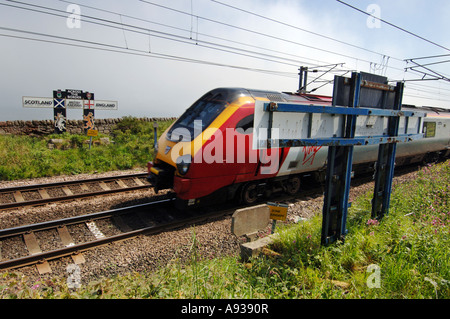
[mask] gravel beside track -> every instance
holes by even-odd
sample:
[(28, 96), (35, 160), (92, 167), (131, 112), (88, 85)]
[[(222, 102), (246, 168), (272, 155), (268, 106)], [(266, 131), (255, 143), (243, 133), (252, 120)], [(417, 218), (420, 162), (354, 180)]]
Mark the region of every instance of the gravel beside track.
[[(140, 272), (154, 270), (166, 264), (171, 260), (177, 259), (183, 262), (189, 259), (194, 234), (199, 247), (197, 251), (203, 258), (214, 258), (227, 255), (237, 255), (239, 251), (239, 240), (231, 232), (231, 216), (226, 216), (197, 225), (149, 236), (141, 236), (101, 247), (82, 253), (87, 261), (80, 265), (82, 284), (97, 280), (101, 277), (110, 277), (135, 271)], [(116, 208), (139, 204), (148, 202), (155, 195), (152, 189), (142, 190), (92, 198), (72, 200), (67, 202), (47, 204), (42, 206), (13, 209), (0, 212), (0, 228), (6, 228), (98, 212)], [(290, 205), (287, 222), (296, 222), (299, 217), (308, 218), (315, 214), (321, 213), (323, 202), (323, 196), (319, 194), (315, 195), (301, 195), (295, 200), (289, 201)], [(73, 263), (71, 256), (49, 262), (53, 273), (39, 275), (35, 266), (26, 267), (13, 271), (26, 277), (26, 281), (33, 285), (36, 281), (52, 279), (58, 277), (64, 280), (68, 276), (66, 266)], [(66, 176), (9, 182), (0, 182), (0, 187), (11, 187), (17, 185), (44, 183), (121, 174), (138, 173), (134, 170), (91, 175)], [(5, 240), (0, 244), (0, 256), (6, 259), (12, 251), (20, 255), (27, 254), (24, 243), (19, 243), (17, 239)], [(56, 232), (39, 232), (38, 240), (42, 249), (56, 248), (60, 244)], [(350, 200), (373, 189), (374, 185), (368, 177), (367, 182), (361, 182), (351, 188)], [(98, 228), (105, 234), (115, 234), (120, 232), (116, 225), (109, 219), (97, 223)], [(75, 242), (92, 240), (93, 234), (85, 227), (81, 231), (69, 230), (72, 234)], [(394, 185), (415, 178), (417, 173), (412, 167), (409, 171), (394, 179)], [(3, 279), (0, 272), (0, 284)], [(72, 227), (84, 227), (79, 225)]]

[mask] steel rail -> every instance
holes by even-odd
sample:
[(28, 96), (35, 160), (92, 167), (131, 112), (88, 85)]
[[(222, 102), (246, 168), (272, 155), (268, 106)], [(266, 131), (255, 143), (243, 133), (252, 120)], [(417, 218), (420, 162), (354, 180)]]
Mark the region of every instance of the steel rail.
[[(114, 189), (91, 192), (46, 198), (24, 201), (8, 203), (0, 203), (0, 209), (7, 209), (25, 206), (30, 206), (54, 202), (63, 201), (81, 198), (97, 196), (115, 193), (123, 192), (148, 188), (150, 185), (139, 185), (135, 186), (131, 186), (124, 188), (118, 188)], [(140, 174), (120, 175), (120, 176), (96, 178), (83, 180), (70, 181), (51, 183), (19, 186), (17, 187), (0, 188), (0, 194), (11, 193), (17, 191), (30, 191), (49, 188), (71, 185), (95, 183), (97, 182), (114, 181), (119, 179), (123, 179), (146, 176), (146, 173), (138, 173)]]
[[(226, 215), (223, 211), (215, 211), (206, 214), (196, 215), (173, 221), (147, 227), (91, 241), (45, 252), (0, 262), (0, 270), (4, 270), (18, 268), (32, 265), (59, 258), (68, 256), (86, 251), (90, 249), (105, 245), (114, 242), (121, 241), (142, 235), (152, 235), (169, 230), (185, 226), (191, 224), (205, 221), (209, 219)], [(168, 199), (163, 202), (167, 202), (174, 199)], [(162, 203), (160, 201), (152, 204)], [(146, 204), (138, 206), (145, 206)]]
[(4, 239), (10, 237), (17, 236), (26, 233), (38, 231), (46, 230), (58, 227), (72, 225), (82, 223), (87, 221), (91, 221), (109, 218), (115, 216), (124, 214), (132, 212), (136, 209), (164, 203), (173, 200), (173, 196), (171, 198), (159, 200), (154, 202), (124, 207), (101, 212), (65, 218), (49, 221), (38, 223), (15, 227), (4, 229), (0, 229), (0, 239)]
[(81, 180), (63, 181), (59, 182), (47, 183), (27, 185), (17, 186), (12, 187), (0, 188), (0, 193), (8, 193), (16, 191), (26, 191), (35, 190), (43, 188), (49, 188), (68, 185), (87, 183), (91, 183), (103, 181), (113, 181), (119, 179), (123, 179), (137, 177), (145, 177), (148, 173), (138, 173), (134, 174), (121, 175), (105, 177), (92, 178)]

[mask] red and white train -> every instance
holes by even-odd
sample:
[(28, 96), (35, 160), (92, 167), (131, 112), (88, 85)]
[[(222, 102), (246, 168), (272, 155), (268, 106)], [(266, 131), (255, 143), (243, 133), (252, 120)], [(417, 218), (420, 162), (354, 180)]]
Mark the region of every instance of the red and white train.
[[(327, 147), (305, 147), (273, 148), (266, 150), (253, 150), (253, 125), (255, 100), (282, 102), (291, 102), (316, 105), (331, 105), (331, 97), (316, 95), (253, 90), (238, 88), (219, 88), (206, 93), (182, 114), (159, 138), (155, 157), (153, 161), (148, 163), (148, 180), (156, 190), (171, 188), (177, 195), (179, 202), (188, 206), (211, 202), (215, 203), (228, 201), (237, 198), (244, 203), (251, 204), (255, 202), (262, 196), (281, 190), (293, 195), (299, 191), (302, 177), (306, 175), (312, 175), (319, 179), (325, 170), (327, 155)], [(424, 139), (397, 145), (396, 165), (400, 165), (450, 156), (450, 110), (429, 107), (415, 108), (428, 113), (423, 123)], [(377, 159), (378, 145), (372, 146), (355, 146), (353, 158), (353, 169), (356, 174), (370, 168)], [(406, 110), (412, 107), (404, 106)]]

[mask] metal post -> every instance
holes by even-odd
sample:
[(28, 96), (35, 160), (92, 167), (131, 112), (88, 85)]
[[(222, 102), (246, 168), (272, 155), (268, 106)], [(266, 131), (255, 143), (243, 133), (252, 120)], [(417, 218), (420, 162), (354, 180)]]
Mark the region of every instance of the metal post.
[(154, 148), (155, 152), (157, 152), (158, 146), (157, 141), (158, 137), (157, 136), (158, 122), (154, 121), (153, 123), (154, 133)]
[(276, 227), (277, 220), (273, 220), (272, 223), (271, 234), (274, 234)]
[[(346, 225), (351, 178), (353, 155), (353, 145), (348, 146), (329, 146), (328, 151), (327, 172), (325, 194), (323, 211), (322, 234), (321, 242), (324, 245), (340, 240), (344, 240), (345, 236), (347, 232)], [(361, 75), (353, 72), (349, 94), (349, 107), (357, 107), (359, 102), (359, 98), (361, 82)], [(355, 137), (356, 119), (356, 115), (347, 115), (344, 125), (344, 137), (351, 139)]]
[[(396, 147), (396, 143), (391, 143), (387, 144), (379, 144), (378, 159), (375, 168), (376, 168), (374, 193), (372, 201), (372, 212), (371, 214), (372, 218), (379, 220), (388, 214), (390, 203), (390, 198), (392, 186), (392, 182), (394, 174)], [(399, 81), (396, 86), (395, 99), (393, 110), (401, 110), (403, 90), (405, 85)], [(400, 117), (391, 117), (388, 121), (388, 136), (398, 136)]]
[(306, 67), (301, 66), (299, 70), (299, 74), (300, 78), (299, 79), (299, 86), (298, 93), (306, 93), (307, 78), (308, 68)]
[(299, 70), (299, 80), (298, 93), (301, 93), (302, 88), (303, 84), (303, 67), (300, 67)]

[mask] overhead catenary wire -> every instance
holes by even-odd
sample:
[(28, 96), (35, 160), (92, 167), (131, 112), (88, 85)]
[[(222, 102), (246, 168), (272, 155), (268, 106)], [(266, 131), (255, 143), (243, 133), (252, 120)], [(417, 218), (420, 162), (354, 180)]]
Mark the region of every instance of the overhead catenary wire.
[[(330, 62), (323, 61), (278, 50), (271, 48), (254, 45), (236, 40), (237, 39), (229, 39), (205, 33), (199, 32), (198, 29), (198, 18), (197, 21), (197, 28), (196, 32), (197, 36), (200, 36), (236, 44), (240, 46), (243, 46), (274, 53), (281, 54), (285, 56), (290, 56), (291, 58), (295, 58), (297, 62), (308, 65), (315, 66), (319, 64), (327, 64)], [(58, 1), (70, 4), (76, 4), (86, 8), (103, 12), (117, 15), (121, 15), (124, 17), (143, 22), (149, 23), (168, 28), (176, 30), (190, 33), (190, 37), (192, 32), (191, 29), (187, 29), (174, 26), (163, 23), (128, 15), (105, 9), (91, 6), (75, 2), (76, 1), (58, 0)], [(315, 63), (307, 62), (303, 60), (315, 61)]]
[[(307, 45), (286, 39), (270, 35), (256, 31), (234, 25), (216, 20), (204, 17), (197, 16), (197, 17), (209, 22), (215, 23), (240, 30), (256, 34), (275, 39), (282, 41), (299, 45), (314, 49), (317, 49), (321, 51), (334, 54), (364, 62), (369, 63), (373, 68), (379, 64), (372, 61), (343, 54), (336, 52)], [(380, 70), (382, 70), (385, 75), (387, 68), (401, 71), (405, 71), (403, 69), (386, 65), (390, 58), (400, 61), (404, 61), (401, 59), (385, 55), (378, 52), (376, 53), (382, 55), (384, 61), (381, 65)], [(139, 1), (155, 6), (159, 7), (175, 12), (186, 15), (190, 15), (190, 13), (185, 11), (173, 8), (146, 0), (139, 0)], [(260, 15), (257, 16), (269, 19), (271, 19)], [(213, 1), (218, 3), (218, 1), (211, 0)]]
[(341, 0), (336, 0), (336, 1), (353, 9), (359, 12), (369, 16), (380, 21), (412, 36), (420, 39), (431, 44), (447, 51), (450, 51), (450, 48), (448, 48), (435, 42), (425, 38), (413, 32), (407, 30), (403, 28), (385, 20), (375, 16), (358, 8), (347, 3)]
[[(88, 22), (103, 26), (116, 28), (121, 30), (123, 32), (128, 31), (145, 34), (144, 32), (139, 30), (144, 30), (146, 35), (151, 34), (151, 30), (144, 28), (123, 23), (122, 18), (120, 23), (110, 20), (84, 15), (82, 17), (101, 21), (103, 22), (86, 21)], [(24, 9), (39, 13), (49, 14), (55, 16), (65, 18), (65, 14), (62, 10), (36, 5), (26, 4), (34, 7), (38, 7), (42, 9), (47, 9), (63, 13), (60, 14), (33, 9), (14, 6), (12, 6), (20, 9)], [(253, 68), (254, 72), (258, 72), (296, 78), (296, 74), (287, 72), (271, 71)], [(250, 55), (249, 54), (237, 53), (224, 48), (236, 49), (232, 47), (222, 45), (222, 49), (219, 51), (243, 55), (253, 58), (261, 58)], [(155, 32), (165, 35), (177, 37), (176, 41), (183, 43), (193, 44), (190, 42), (183, 41), (179, 39), (187, 38), (176, 35), (173, 35), (158, 31)], [(235, 67), (230, 65), (216, 64), (217, 65), (246, 70), (251, 70), (252, 68), (246, 68), (238, 66)], [(158, 37), (170, 40), (175, 40), (161, 35), (155, 35)], [(201, 46), (208, 48), (217, 50), (217, 48), (202, 44)], [(282, 63), (282, 62), (271, 60), (266, 58), (262, 58), (264, 60), (278, 63)], [(128, 46), (125, 35), (125, 50)], [(241, 49), (237, 49), (244, 52), (252, 52), (250, 51)], [(117, 26), (106, 24), (104, 22), (112, 24), (117, 24)], [(290, 66), (295, 66), (296, 68), (298, 64), (290, 64)], [(127, 27), (135, 28), (140, 31), (130, 29)], [(15, 30), (19, 32), (27, 32), (23, 30)], [(78, 40), (65, 38), (67, 40), (71, 40), (78, 41)], [(208, 62), (205, 64), (213, 65), (212, 63)], [(139, 50), (135, 50), (133, 51), (142, 52)], [(194, 61), (197, 63), (200, 61), (196, 60)], [(288, 62), (283, 64), (289, 65)], [(117, 14), (121, 17), (123, 15)], [(197, 42), (196, 45), (200, 45)], [(182, 60), (186, 62), (188, 60)]]
[[(284, 58), (282, 57), (244, 49), (237, 47), (233, 47), (216, 43), (210, 41), (200, 40), (196, 39), (195, 43), (192, 42), (190, 38), (186, 36), (182, 36), (171, 33), (141, 27), (111, 20), (85, 15), (83, 15), (85, 22), (118, 29), (122, 30), (126, 45), (127, 46), (125, 31), (144, 34), (144, 32), (146, 36), (150, 35), (171, 41), (175, 41), (191, 45), (202, 46), (206, 48), (249, 57), (267, 61), (270, 62), (284, 64), (289, 66), (298, 67), (299, 64), (305, 63), (305, 61), (300, 61), (293, 59)], [(51, 15), (63, 18), (66, 18), (65, 11), (39, 5), (31, 4), (15, 1), (17, 3), (42, 9), (54, 11), (55, 12), (50, 12), (8, 4), (0, 3), (2, 5), (31, 11), (39, 13)], [(85, 19), (90, 19), (96, 21), (90, 21)], [(121, 18), (121, 14), (117, 13)]]
[[(199, 19), (213, 23), (225, 26), (246, 32), (254, 34), (276, 40), (295, 45), (300, 46), (319, 51), (347, 58), (364, 62), (369, 63), (369, 64), (373, 62), (368, 60), (330, 50), (309, 45), (303, 43), (280, 37), (242, 27), (228, 23), (205, 17), (196, 15)], [(175, 12), (185, 15), (191, 16), (191, 13), (163, 5), (149, 1), (145, 0), (138, 0), (141, 2)], [(403, 70), (399, 68), (389, 67), (394, 69)]]
[[(294, 25), (285, 22), (266, 16), (253, 12), (228, 4), (222, 2), (217, 0), (210, 0), (213, 2), (248, 14), (282, 25), (301, 31), (329, 40), (335, 42), (342, 44), (361, 50), (371, 53), (383, 56), (386, 56), (386, 54), (371, 50), (364, 47), (360, 46), (344, 41), (313, 31)], [(397, 58), (393, 57), (389, 57), (397, 60), (402, 62), (402, 59)]]
[[(93, 49), (137, 55), (162, 58), (192, 63), (196, 63), (226, 67), (288, 77), (297, 78), (297, 74), (292, 72), (284, 72), (259, 68), (254, 68), (214, 62), (198, 59), (191, 59), (177, 55), (164, 54), (155, 52), (152, 56), (148, 55), (148, 51), (138, 50), (126, 47), (108, 48), (108, 44), (93, 41), (91, 44), (87, 45), (87, 43), (81, 44), (80, 40), (74, 39), (66, 39), (66, 41), (74, 41), (78, 43), (71, 45)], [(134, 32), (144, 34), (148, 37), (153, 36), (185, 44), (193, 45), (193, 41), (189, 41), (188, 37), (184, 37), (173, 33), (163, 32), (149, 28), (144, 28), (134, 25), (124, 23), (91, 16), (83, 15), (83, 19), (87, 18), (95, 21), (82, 20), (84, 21), (107, 27), (111, 27), (122, 30), (122, 32)], [(248, 58), (267, 58), (269, 62), (269, 55), (264, 56), (259, 52), (238, 48), (231, 46), (227, 46), (209, 41), (203, 41), (200, 46), (210, 49), (218, 50), (223, 52), (243, 55), (247, 54)], [(37, 12), (59, 16), (63, 18), (67, 17), (66, 11), (40, 6), (42, 8), (48, 10), (53, 10), (54, 12), (35, 11)], [(227, 41), (241, 45), (267, 50), (267, 48), (253, 46), (234, 40), (221, 38), (203, 33), (203, 35), (220, 40)], [(145, 21), (149, 23), (162, 24), (148, 20), (129, 16), (119, 13), (97, 8), (91, 6), (90, 8), (112, 13), (125, 17), (136, 18), (134, 19)], [(276, 54), (282, 54), (288, 56), (295, 56), (280, 51), (272, 50), (274, 59), (288, 62), (289, 59), (282, 57)], [(185, 29), (179, 28), (165, 24), (164, 26), (185, 31)], [(294, 58), (291, 66), (296, 66), (299, 61)], [(62, 44), (69, 45), (66, 43), (59, 43), (62, 41), (52, 41), (56, 44)], [(22, 3), (29, 6), (38, 6), (26, 3)], [(331, 82), (333, 80), (325, 80), (324, 83)], [(60, 15), (53, 13), (58, 11), (61, 13)], [(361, 61), (365, 61), (354, 57), (350, 57)], [(403, 70), (389, 66), (388, 68)], [(232, 52), (238, 49), (240, 53)], [(222, 47), (212, 48), (217, 45)], [(260, 57), (251, 56), (256, 54)], [(58, 0), (62, 2), (68, 2), (63, 0)], [(341, 72), (345, 72), (349, 70), (342, 70)], [(29, 38), (28, 40), (37, 40)], [(95, 45), (100, 47), (91, 47)], [(46, 36), (52, 37), (51, 34)], [(442, 91), (448, 90), (443, 88)], [(17, 1), (13, 3), (21, 3)], [(325, 63), (330, 62), (321, 61)], [(18, 8), (23, 9), (23, 7)]]
[(261, 69), (220, 63), (197, 59), (193, 59), (179, 56), (153, 52), (152, 53), (142, 50), (133, 49), (109, 44), (78, 39), (69, 38), (46, 34), (38, 33), (31, 31), (0, 27), (1, 30), (26, 33), (36, 35), (70, 41), (83, 43), (84, 44), (62, 42), (53, 40), (48, 40), (36, 38), (26, 37), (8, 34), (0, 34), (0, 36), (12, 38), (42, 42), (62, 45), (110, 52), (146, 57), (150, 57), (176, 61), (201, 64), (213, 66), (224, 67), (248, 71), (263, 73), (272, 75), (296, 78), (297, 74), (296, 73), (282, 72), (274, 70)]
[[(216, 46), (221, 46), (223, 52), (225, 52), (252, 57), (244, 52), (251, 52), (251, 53), (270, 57), (271, 55), (264, 54), (257, 52), (234, 47), (231, 49), (240, 51), (240, 53), (229, 51), (230, 46), (224, 46), (219, 44), (206, 41), (202, 41), (202, 44), (196, 43), (196, 45), (202, 45), (209, 49), (220, 50), (220, 48), (212, 48), (211, 45)], [(180, 38), (187, 40), (188, 38), (168, 33), (127, 24), (126, 26), (140, 30), (145, 30), (147, 37), (152, 31), (158, 33), (160, 38), (189, 44), (193, 44), (190, 42), (186, 42), (180, 41)], [(27, 8), (10, 5), (6, 6), (12, 6), (20, 9), (24, 9), (42, 13), (65, 17), (65, 11), (33, 4), (25, 3), (18, 1), (14, 1), (17, 3), (29, 6), (36, 7), (63, 13), (61, 16), (54, 13), (41, 11), (34, 9)], [(139, 0), (145, 3), (152, 4), (160, 7), (187, 15), (192, 15), (190, 13), (157, 4), (147, 1)], [(254, 31), (242, 28), (204, 17), (200, 17), (200, 18), (218, 23), (252, 32)], [(115, 21), (113, 21), (85, 15), (83, 15), (84, 18), (88, 18), (106, 22), (112, 24), (119, 24)], [(100, 9), (90, 6), (87, 7), (122, 16), (122, 13), (113, 12), (108, 10)], [(373, 62), (354, 57), (352, 56), (342, 55), (346, 57), (369, 63), (373, 63)], [(116, 28), (118, 26), (101, 24), (93, 21), (89, 21), (87, 22), (103, 25), (103, 26)], [(300, 64), (305, 64), (305, 61), (296, 61), (290, 58), (290, 61), (296, 62), (296, 67)], [(256, 57), (259, 59), (270, 61), (269, 59), (262, 57)], [(326, 52), (332, 52), (318, 48), (317, 48), (315, 49)], [(400, 70), (402, 69), (389, 66), (389, 68)], [(124, 24), (120, 24), (120, 29), (123, 30)], [(140, 31), (127, 29), (127, 31), (136, 32)], [(271, 37), (274, 37), (258, 32), (256, 33)], [(286, 39), (278, 38), (282, 40), (292, 42)], [(297, 42), (293, 42), (300, 45), (305, 45)], [(147, 21), (143, 19), (137, 18), (138, 20)], [(163, 36), (174, 37), (171, 39)], [(279, 55), (276, 59), (282, 59)], [(349, 71), (348, 70), (340, 70), (343, 72)], [(58, 0), (62, 2), (68, 2), (63, 0)], [(277, 61), (277, 63), (283, 63), (283, 62)], [(287, 66), (289, 63), (284, 62)], [(285, 57), (284, 60), (288, 60)], [(294, 66), (292, 63), (290, 66)], [(135, 17), (127, 16), (133, 18)]]

